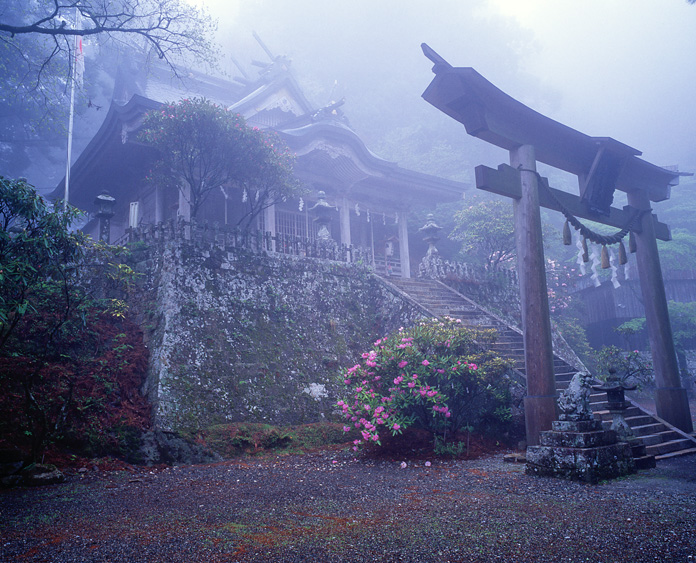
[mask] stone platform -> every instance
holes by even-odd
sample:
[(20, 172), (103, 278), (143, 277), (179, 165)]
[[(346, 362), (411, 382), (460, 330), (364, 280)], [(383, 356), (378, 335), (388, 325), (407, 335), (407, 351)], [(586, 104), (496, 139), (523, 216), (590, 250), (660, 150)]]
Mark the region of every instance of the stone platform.
[(565, 420), (552, 422), (552, 430), (540, 432), (540, 445), (528, 447), (526, 455), (526, 473), (531, 475), (552, 476), (593, 483), (622, 476), (635, 472), (635, 468), (631, 446), (625, 442), (619, 442), (615, 432), (611, 430), (603, 430), (601, 422), (594, 420), (571, 421)]

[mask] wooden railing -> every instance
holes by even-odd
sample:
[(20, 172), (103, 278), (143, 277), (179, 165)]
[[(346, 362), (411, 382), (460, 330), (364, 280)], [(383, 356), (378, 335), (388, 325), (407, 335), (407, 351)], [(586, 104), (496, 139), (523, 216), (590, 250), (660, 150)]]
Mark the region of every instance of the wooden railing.
[(241, 249), (254, 253), (264, 253), (305, 257), (344, 262), (361, 262), (367, 265), (372, 265), (372, 257), (369, 250), (351, 245), (340, 244), (330, 240), (310, 240), (301, 237), (255, 230), (247, 231), (205, 222), (185, 221), (181, 219), (129, 228), (114, 244), (121, 245), (139, 242), (155, 244), (171, 240), (184, 240), (195, 245), (217, 246), (222, 249)]

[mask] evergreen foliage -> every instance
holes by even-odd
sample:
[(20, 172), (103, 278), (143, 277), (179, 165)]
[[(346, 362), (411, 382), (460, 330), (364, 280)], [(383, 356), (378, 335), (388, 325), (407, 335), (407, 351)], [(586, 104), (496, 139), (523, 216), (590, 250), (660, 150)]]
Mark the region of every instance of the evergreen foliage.
[(195, 217), (212, 192), (231, 187), (240, 191), (239, 200), (244, 204), (245, 212), (239, 221), (241, 228), (248, 229), (254, 220), (265, 208), (302, 194), (302, 190), (293, 175), (294, 156), (283, 142), (275, 135), (247, 125), (243, 117), (202, 98), (195, 98), (167, 104), (146, 114), (140, 139), (159, 150), (159, 160), (149, 179), (155, 183), (180, 189), (191, 206), (191, 216)]
[(59, 205), (53, 209), (26, 181), (0, 178), (0, 386), (0, 444), (23, 449), (34, 462), (40, 459), (46, 447), (58, 440), (67, 440), (97, 452), (106, 441), (106, 434), (118, 426), (144, 426), (149, 416), (149, 407), (137, 391), (146, 370), (147, 352), (137, 327), (126, 319), (123, 296), (133, 282), (134, 272), (120, 261), (118, 249), (92, 243), (83, 233), (70, 231), (71, 224), (78, 214), (76, 209)]
[(507, 201), (497, 199), (485, 201), (478, 200), (472, 205), (455, 213), (456, 226), (450, 235), (450, 239), (462, 242), (461, 254), (465, 261), (483, 265), (493, 270), (497, 269), (512, 262), (515, 256), (514, 222), (511, 203)]

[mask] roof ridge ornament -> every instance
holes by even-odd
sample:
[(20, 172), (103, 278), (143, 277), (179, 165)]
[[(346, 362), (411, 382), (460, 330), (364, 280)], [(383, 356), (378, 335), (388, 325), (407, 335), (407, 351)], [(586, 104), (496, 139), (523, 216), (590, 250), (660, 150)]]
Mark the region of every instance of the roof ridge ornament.
[(435, 64), (432, 69), (433, 73), (437, 74), (442, 71), (451, 69), (452, 65), (450, 64), (442, 57), (430, 47), (426, 43), (422, 43), (421, 47), (425, 56)]

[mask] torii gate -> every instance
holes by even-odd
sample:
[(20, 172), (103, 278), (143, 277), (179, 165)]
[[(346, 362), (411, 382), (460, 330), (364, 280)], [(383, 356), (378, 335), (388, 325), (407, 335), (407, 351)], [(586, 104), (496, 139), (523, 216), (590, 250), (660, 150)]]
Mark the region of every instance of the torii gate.
[[(693, 428), (686, 391), (681, 387), (656, 239), (670, 240), (669, 228), (651, 213), (650, 202), (668, 199), (671, 186), (678, 184), (679, 173), (656, 166), (638, 158), (639, 151), (610, 138), (591, 137), (544, 116), (519, 102), (496, 87), (471, 68), (454, 68), (426, 45), (422, 44), (423, 52), (434, 64), (435, 77), (422, 95), (425, 100), (466, 127), (467, 133), (509, 151), (510, 166), (502, 165), (496, 170), (482, 166), (476, 167), (476, 187), (513, 198), (516, 242), (527, 382), (525, 409), (527, 441), (529, 445), (538, 445), (540, 431), (549, 430), (557, 415), (551, 331), (541, 229), (540, 206), (558, 210), (563, 207), (575, 216), (624, 229), (629, 228), (635, 234), (638, 269), (645, 306), (646, 320), (656, 379), (655, 401), (658, 416), (688, 434)], [(540, 176), (536, 172), (537, 160), (579, 176), (580, 197), (546, 187), (539, 191)], [(611, 207), (615, 188), (627, 192), (628, 204), (623, 210)]]

